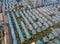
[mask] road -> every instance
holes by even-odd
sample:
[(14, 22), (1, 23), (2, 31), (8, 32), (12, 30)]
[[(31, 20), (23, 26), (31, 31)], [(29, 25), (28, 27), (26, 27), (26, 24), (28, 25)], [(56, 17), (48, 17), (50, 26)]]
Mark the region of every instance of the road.
[(4, 15), (4, 22), (5, 26), (4, 27), (5, 33), (4, 31), (5, 35), (4, 38), (5, 44), (11, 44), (11, 38), (10, 34), (9, 30), (10, 32), (8, 25), (6, 25), (7, 21), (8, 23), (8, 19), (7, 15)]

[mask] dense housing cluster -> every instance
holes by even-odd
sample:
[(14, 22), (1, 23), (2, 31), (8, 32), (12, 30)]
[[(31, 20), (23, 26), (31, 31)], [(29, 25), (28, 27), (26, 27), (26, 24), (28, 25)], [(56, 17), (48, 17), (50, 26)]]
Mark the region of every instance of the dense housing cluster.
[[(59, 37), (60, 33), (60, 6), (59, 8), (55, 7), (51, 6), (53, 5), (43, 7), (33, 8), (32, 9), (29, 5), (28, 7), (27, 6), (29, 4), (24, 5), (26, 4), (24, 2), (22, 5), (18, 5), (22, 3), (15, 3), (15, 2), (11, 0), (12, 1), (9, 0), (10, 1), (5, 0), (7, 1), (4, 1), (4, 8), (3, 8), (5, 13), (8, 17), (9, 24), (9, 28), (11, 32), (12, 40), (12, 44), (31, 44), (32, 42), (36, 44), (54, 44), (52, 43), (56, 44), (60, 44), (60, 35)], [(22, 6), (22, 10), (21, 8)], [(29, 8), (28, 8), (29, 7), (31, 8)]]
[[(7, 14), (9, 20), (10, 28), (11, 28), (11, 34), (12, 34), (13, 42), (14, 42), (14, 44), (18, 44), (18, 43), (24, 44), (24, 43), (27, 44), (37, 40), (36, 41), (39, 40), (39, 39), (43, 41), (42, 43), (48, 42), (51, 39), (52, 39), (57, 36), (59, 36), (59, 33), (56, 30), (53, 30), (50, 28), (55, 27), (54, 25), (57, 25), (60, 22), (59, 18), (60, 19), (60, 15), (59, 14), (60, 14), (60, 12), (57, 10), (57, 8), (54, 7), (54, 8), (48, 6), (48, 7), (43, 7), (43, 8), (36, 8), (36, 9), (24, 10), (24, 11), (9, 11), (5, 13)], [(59, 26), (56, 26), (56, 27), (59, 27), (60, 25)], [(51, 36), (54, 36), (54, 37), (51, 37)], [(40, 33), (42, 33), (40, 34)], [(43, 34), (41, 35), (41, 34)], [(48, 35), (50, 35), (48, 36)], [(39, 37), (38, 36), (39, 36)], [(31, 41), (30, 41), (31, 40)]]

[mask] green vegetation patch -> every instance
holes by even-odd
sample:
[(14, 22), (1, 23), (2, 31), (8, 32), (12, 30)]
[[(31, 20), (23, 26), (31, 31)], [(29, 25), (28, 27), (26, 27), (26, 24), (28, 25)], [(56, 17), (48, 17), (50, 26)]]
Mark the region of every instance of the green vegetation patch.
[(55, 25), (56, 28), (60, 28), (60, 23), (56, 24)]
[(2, 41), (0, 39), (0, 44), (2, 44)]
[(21, 24), (19, 23), (25, 19), (22, 18), (17, 18), (18, 24)]
[(0, 26), (1, 29), (3, 26)]
[(50, 14), (51, 17), (56, 15), (53, 13)]

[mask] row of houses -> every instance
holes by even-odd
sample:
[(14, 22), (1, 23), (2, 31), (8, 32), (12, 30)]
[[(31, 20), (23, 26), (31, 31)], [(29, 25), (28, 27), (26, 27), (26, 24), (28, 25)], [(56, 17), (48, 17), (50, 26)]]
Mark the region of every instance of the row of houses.
[[(14, 12), (12, 11), (12, 12), (7, 12), (6, 14), (7, 14), (9, 20), (10, 28), (11, 28), (11, 34), (12, 34), (13, 40), (14, 42), (13, 43), (19, 44), (17, 43), (16, 35), (14, 30), (14, 25), (13, 25), (12, 19), (14, 20), (15, 23), (15, 26), (16, 26), (19, 35), (19, 38), (20, 38), (21, 42), (24, 42), (25, 41), (25, 38), (23, 33), (25, 33), (26, 36), (27, 37), (27, 39), (30, 39), (32, 35), (30, 33), (28, 30), (30, 30), (32, 34), (34, 35), (34, 34), (37, 34), (37, 32), (41, 32), (47, 29), (46, 28), (51, 27), (54, 25), (52, 22), (57, 22), (57, 23), (60, 23), (60, 20), (59, 19), (60, 19), (60, 17), (59, 18), (60, 14), (58, 14), (58, 11), (55, 10), (55, 12), (54, 12), (54, 9), (50, 7), (37, 8), (32, 10), (32, 9), (31, 10), (27, 10), (27, 11), (24, 10), (23, 12), (21, 11), (18, 12), (18, 11), (16, 11)], [(50, 14), (52, 10), (52, 12), (57, 13), (56, 15), (53, 16), (51, 18)], [(19, 21), (20, 23), (18, 23), (18, 21), (17, 18), (20, 18), (20, 16), (22, 17), (23, 21), (21, 21), (21, 22)], [(38, 21), (35, 21), (38, 18)], [(44, 37), (45, 40), (47, 40), (45, 39), (46, 37)], [(20, 27), (19, 27), (19, 24), (20, 24)], [(24, 30), (23, 32), (22, 30)], [(55, 32), (55, 31), (52, 31)], [(56, 33), (53, 33), (56, 34)], [(11, 17), (13, 17), (11, 18)], [(21, 28), (21, 27), (23, 27)], [(30, 28), (28, 29), (28, 28)], [(56, 9), (56, 8), (55, 9)], [(51, 35), (51, 34), (50, 34)], [(49, 40), (49, 39), (48, 40)]]

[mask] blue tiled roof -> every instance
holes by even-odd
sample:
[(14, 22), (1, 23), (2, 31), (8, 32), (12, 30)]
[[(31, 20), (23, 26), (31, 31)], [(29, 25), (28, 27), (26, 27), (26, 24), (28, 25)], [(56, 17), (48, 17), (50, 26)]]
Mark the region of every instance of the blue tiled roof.
[(32, 30), (32, 33), (35, 34), (36, 34), (36, 30)]
[(38, 39), (37, 44), (43, 44), (43, 42), (39, 40)]
[(42, 26), (42, 30), (46, 30), (46, 27), (44, 26)]
[(60, 40), (57, 40), (57, 44), (60, 44)]
[(18, 44), (17, 41), (16, 35), (15, 34), (13, 25), (11, 19), (9, 12), (7, 12), (7, 15), (9, 20), (11, 31), (12, 36), (13, 40), (13, 44)]
[(25, 40), (25, 39), (21, 30), (19, 26), (15, 16), (13, 12), (11, 14), (13, 17), (17, 30), (19, 34), (19, 36), (22, 42), (26, 41)]
[(21, 21), (21, 25), (23, 28), (28, 39), (32, 38), (31, 37), (31, 35), (30, 34), (23, 21)]
[(41, 29), (39, 28), (36, 29), (38, 30), (36, 31), (41, 32)]
[(49, 34), (50, 39), (53, 39), (54, 37), (54, 35), (53, 34)]
[(56, 36), (60, 35), (59, 34), (56, 30), (52, 30), (52, 33)]
[(46, 35), (43, 39), (45, 43), (46, 42), (50, 40), (49, 39)]

